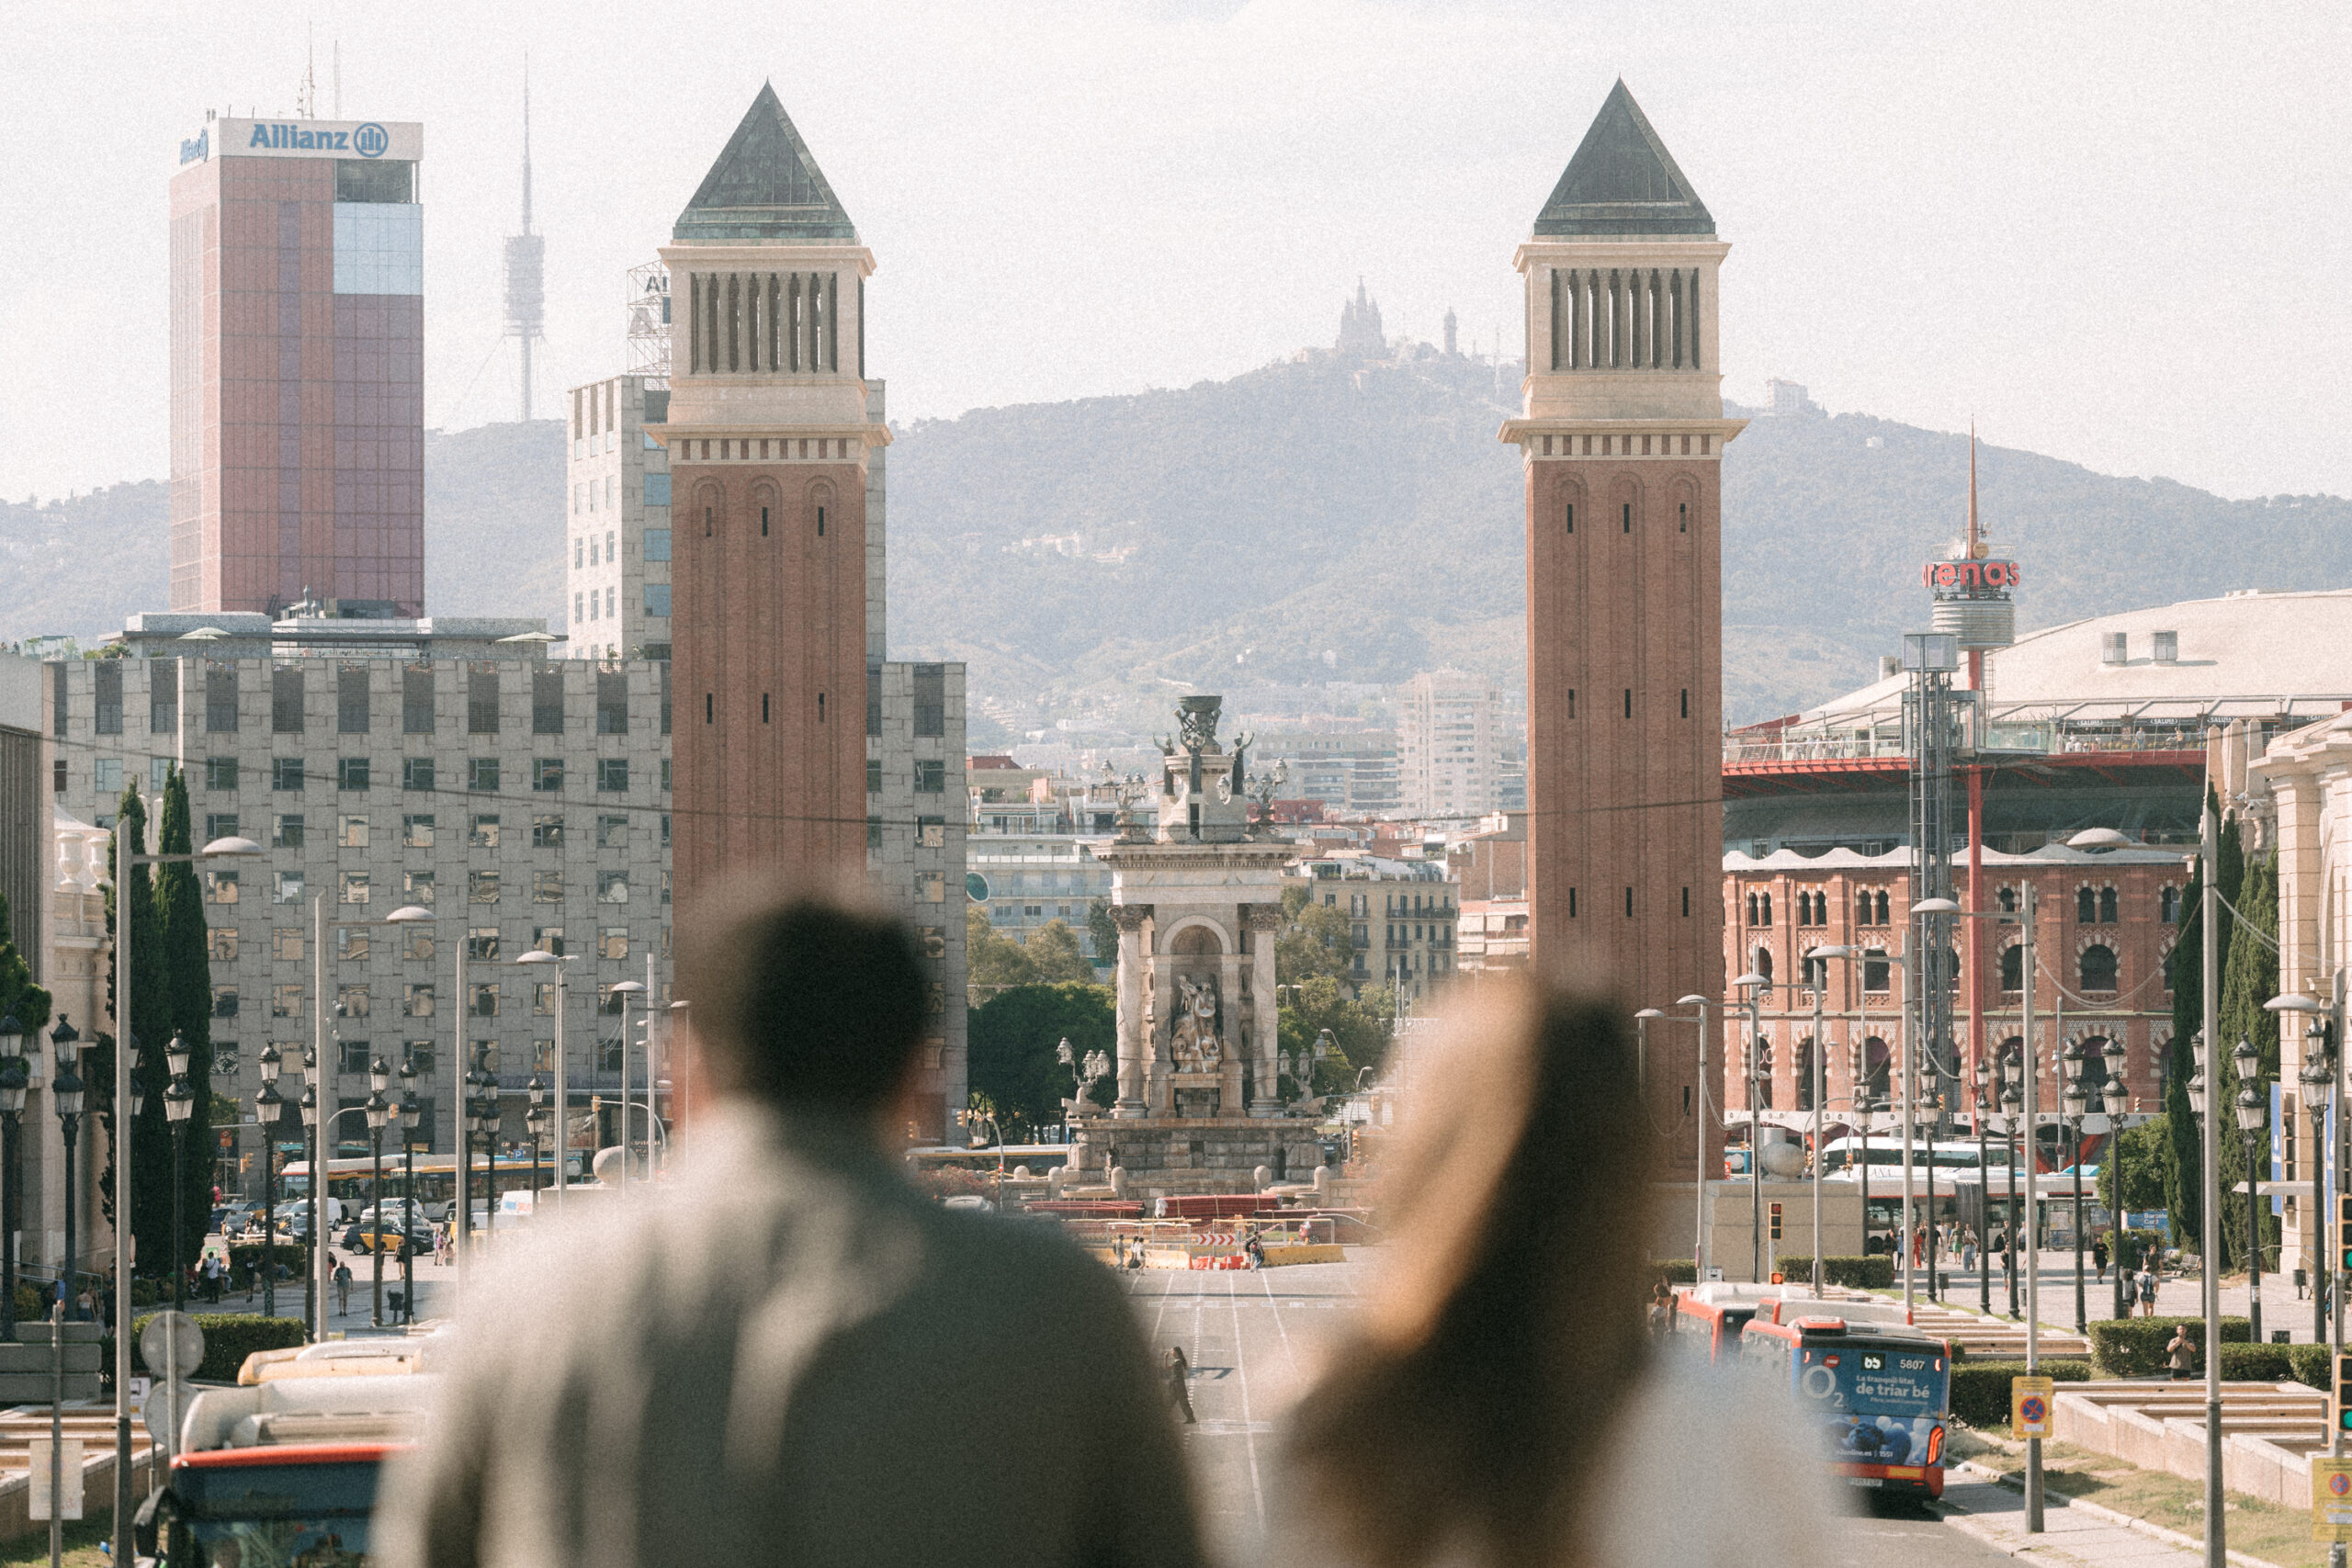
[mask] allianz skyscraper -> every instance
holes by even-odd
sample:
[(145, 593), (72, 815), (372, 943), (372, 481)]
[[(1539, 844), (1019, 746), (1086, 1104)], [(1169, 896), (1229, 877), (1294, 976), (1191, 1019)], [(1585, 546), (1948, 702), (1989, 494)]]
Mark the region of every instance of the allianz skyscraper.
[(327, 615), (375, 618), (424, 615), (421, 126), (412, 122), (220, 119), (182, 142), (171, 185), (171, 607), (175, 611), (273, 613), (309, 597)]

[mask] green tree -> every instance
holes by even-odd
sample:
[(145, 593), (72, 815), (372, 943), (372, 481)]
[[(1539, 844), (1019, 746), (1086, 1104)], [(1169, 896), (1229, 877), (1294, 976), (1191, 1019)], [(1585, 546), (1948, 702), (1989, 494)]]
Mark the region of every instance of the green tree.
[(1114, 967), (1118, 945), (1118, 929), (1110, 913), (1108, 900), (1097, 898), (1089, 903), (1086, 918), (1088, 928), (1097, 963), (1104, 966)]
[[(2232, 1054), (2242, 1041), (2252, 1045), (2257, 1054), (2259, 1080), (2254, 1089), (2267, 1108), (2269, 1084), (2277, 1078), (2278, 1061), (2278, 1017), (2262, 1005), (2278, 994), (2278, 963), (2275, 947), (2279, 921), (2276, 852), (2245, 864), (2239, 896), (2232, 900), (2245, 919), (2228, 943), (2217, 1021), (2220, 1032), (2217, 1112), (2222, 1117), (2221, 1172), (2225, 1194), (2247, 1180), (2250, 1162), (2246, 1139), (2234, 1122), (2235, 1096), (2242, 1088)], [(2245, 1211), (2237, 1201), (2229, 1201), (2224, 1208), (2223, 1253), (2234, 1268), (2245, 1262)], [(2267, 1251), (2277, 1224), (2266, 1203), (2257, 1203), (2256, 1214)], [(2259, 1179), (2268, 1178), (2267, 1147), (2257, 1147), (2252, 1156), (2253, 1173)]]
[(33, 982), (30, 967), (9, 938), (11, 927), (6, 899), (0, 896), (0, 1017), (14, 1017), (27, 1039), (27, 1049), (32, 1049), (32, 1037), (50, 1021), (52, 999), (50, 992)]
[(1337, 979), (1319, 975), (1297, 984), (1289, 994), (1290, 1000), (1278, 1010), (1278, 1044), (1286, 1052), (1311, 1051), (1324, 1031), (1329, 1030), (1340, 1055), (1317, 1065), (1315, 1086), (1319, 1093), (1352, 1089), (1362, 1067), (1376, 1068), (1383, 1063), (1392, 1033), (1395, 1013), (1394, 992), (1388, 987), (1370, 987), (1359, 998), (1350, 998)]
[[(153, 892), (159, 919), (159, 957), (164, 979), (169, 1039), (175, 1034), (189, 1051), (187, 1079), (195, 1099), (184, 1130), (185, 1150), (178, 1178), (185, 1197), (177, 1257), (196, 1259), (209, 1224), (214, 1164), (211, 1036), (212, 991), (208, 935), (198, 868), (185, 862), (158, 866)], [(176, 768), (168, 775), (164, 793), (159, 854), (190, 854), (194, 849), (190, 802), (185, 776)], [(159, 1210), (151, 1222), (164, 1251), (151, 1255), (143, 1245), (140, 1255), (169, 1257), (171, 1204), (169, 1182), (158, 1179), (149, 1190), (156, 1193)], [(170, 1137), (166, 1130), (164, 1156), (168, 1169)]]
[(1031, 933), (1023, 945), (1039, 984), (1076, 983), (1091, 984), (1096, 980), (1094, 966), (1082, 952), (1074, 931), (1065, 921), (1057, 919)]
[[(2188, 1083), (2194, 1075), (2193, 1039), (2202, 1026), (2202, 874), (2192, 872), (2178, 918), (2181, 934), (2168, 961), (2168, 978), (2173, 996), (2174, 1023), (2165, 1108), (2171, 1154), (2165, 1168), (2167, 1209), (2175, 1240), (2183, 1247), (2195, 1247), (2201, 1235), (2203, 1174), (2200, 1134), (2188, 1098)], [(2242, 841), (2234, 820), (2221, 818), (2216, 849), (2216, 886), (2222, 898), (2238, 903), (2245, 870)], [(2227, 976), (2233, 921), (2224, 913), (2216, 941), (2217, 972)], [(2209, 789), (2206, 808), (2220, 818), (2219, 797)]]
[(1283, 924), (1276, 937), (1275, 957), (1278, 984), (1297, 985), (1318, 976), (1329, 977), (1343, 987), (1349, 986), (1355, 958), (1351, 919), (1338, 907), (1316, 902), (1311, 887), (1286, 886), (1282, 893)]
[(1003, 990), (1036, 983), (1036, 966), (1024, 948), (993, 928), (981, 906), (967, 906), (967, 990), (970, 1005), (976, 1008)]
[(2100, 1162), (2098, 1190), (2103, 1205), (2119, 1217), (2126, 1211), (2140, 1212), (2164, 1207), (2167, 1200), (2167, 1168), (2171, 1160), (2170, 1132), (2166, 1117), (2160, 1115), (2113, 1135)]
[[(140, 1259), (149, 1274), (166, 1270), (168, 1255), (168, 1129), (161, 1097), (167, 1079), (163, 1047), (169, 1032), (165, 964), (162, 962), (161, 922), (153, 893), (153, 867), (120, 864), (122, 855), (148, 853), (146, 805), (135, 787), (129, 787), (119, 799), (117, 823), (108, 846), (109, 877), (106, 891), (107, 927), (110, 943), (119, 921), (128, 919), (132, 946), (132, 994), (127, 1010), (115, 991), (116, 966), (107, 966), (108, 1009), (117, 1019), (129, 1015), (144, 1101), (130, 1140), (133, 1151), (134, 1193), (141, 1199), (131, 1218), (134, 1236), (141, 1238)], [(82, 1074), (88, 1086), (87, 1104), (106, 1135), (99, 1181), (102, 1209), (110, 1224), (115, 1221), (115, 1162), (119, 1145), (113, 1118), (116, 1043), (111, 1033), (98, 1032), (83, 1054)], [(153, 1198), (162, 1192), (164, 1219), (147, 1227)]]
[[(1057, 1043), (1066, 1038), (1078, 1063), (1097, 1048), (1115, 1058), (1115, 1000), (1111, 987), (1088, 983), (1027, 984), (1000, 991), (969, 1013), (969, 1081), (976, 1101), (983, 1098), (994, 1107), (1008, 1141), (1027, 1141), (1045, 1126), (1064, 1122), (1063, 1098), (1073, 1097), (1077, 1085), (1070, 1067), (1057, 1061)], [(1115, 1080), (1108, 1076), (1091, 1087), (1087, 1099), (1107, 1110), (1116, 1097)]]

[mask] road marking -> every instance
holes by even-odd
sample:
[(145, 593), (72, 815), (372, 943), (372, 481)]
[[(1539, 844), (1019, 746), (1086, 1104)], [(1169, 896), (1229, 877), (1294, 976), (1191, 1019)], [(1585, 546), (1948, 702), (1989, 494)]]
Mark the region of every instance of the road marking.
[[(1286, 1358), (1292, 1366), (1295, 1374), (1300, 1371), (1295, 1353), (1288, 1336), (1286, 1322), (1278, 1310), (1272, 1314), (1273, 1320), (1279, 1329)], [(1261, 1279), (1270, 1308), (1274, 1304), (1271, 1284), (1261, 1271)]]
[(1263, 1528), (1266, 1518), (1256, 1440), (1257, 1426), (1250, 1417), (1250, 1392), (1238, 1299), (1231, 1273), (1227, 1273), (1227, 1292), (1234, 1321), (1236, 1368), (1241, 1393), (1243, 1427), (1247, 1444), (1253, 1498), (1259, 1524)]

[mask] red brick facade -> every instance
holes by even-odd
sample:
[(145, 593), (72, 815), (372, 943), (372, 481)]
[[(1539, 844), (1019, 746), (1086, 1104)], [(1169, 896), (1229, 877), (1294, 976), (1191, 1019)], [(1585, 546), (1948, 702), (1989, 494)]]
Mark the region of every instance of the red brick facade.
[[(862, 445), (824, 437), (827, 450), (853, 455), (810, 462), (729, 458), (737, 451), (783, 450), (786, 437), (673, 438), (673, 849), (676, 902), (689, 907), (697, 892), (729, 872), (762, 864), (862, 870), (865, 862), (865, 492)], [(707, 461), (705, 449), (730, 455)], [(812, 445), (795, 436), (793, 451)]]

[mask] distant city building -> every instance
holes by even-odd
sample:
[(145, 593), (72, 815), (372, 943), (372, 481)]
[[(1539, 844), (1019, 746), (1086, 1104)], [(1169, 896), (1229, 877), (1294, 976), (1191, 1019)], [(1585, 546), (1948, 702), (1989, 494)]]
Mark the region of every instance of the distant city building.
[(1810, 400), (1806, 388), (1801, 384), (1776, 378), (1767, 380), (1769, 399), (1768, 414), (1772, 417), (1801, 417), (1810, 414), (1820, 414), (1823, 411)]
[(669, 392), (629, 374), (572, 388), (569, 399), (570, 440), (567, 449), (569, 655), (575, 658), (669, 658), (671, 649), (671, 477), (669, 450), (647, 434), (646, 426), (666, 423)]
[(421, 126), (412, 122), (215, 118), (184, 142), (170, 189), (170, 604), (175, 610), (277, 612), (305, 600), (342, 617), (413, 617), (424, 614)]
[(1378, 305), (1368, 298), (1362, 277), (1355, 299), (1344, 303), (1339, 334), (1335, 345), (1336, 354), (1374, 358), (1385, 357), (1388, 351)]
[(1500, 724), (1501, 694), (1489, 681), (1455, 671), (1419, 673), (1399, 690), (1396, 704), (1399, 717), (1399, 763), (1403, 812), (1415, 817), (1476, 817), (1498, 808), (1504, 745)]
[(1393, 987), (1400, 998), (1419, 999), (1455, 967), (1455, 942), (1459, 919), (1458, 890), (1442, 862), (1404, 860), (1340, 850), (1317, 858), (1296, 861), (1284, 871), (1285, 886), (1305, 886), (1314, 902), (1343, 911), (1351, 919), (1354, 960), (1350, 977), (1359, 990), (1374, 985)]
[(1394, 732), (1382, 730), (1267, 732), (1258, 736), (1253, 756), (1263, 764), (1281, 761), (1288, 765), (1289, 780), (1283, 787), (1283, 798), (1319, 802), (1329, 816), (1372, 816), (1394, 813), (1403, 807), (1397, 738)]
[(1109, 900), (1114, 872), (1095, 859), (1090, 842), (1068, 833), (975, 832), (965, 841), (967, 896), (1000, 933), (1024, 942), (1036, 930), (1059, 919), (1077, 936), (1080, 948), (1099, 968), (1114, 964), (1115, 953), (1096, 953), (1088, 919), (1089, 908), (1096, 900)]
[(1443, 350), (1446, 355), (1454, 356), (1458, 354), (1457, 342), (1457, 321), (1454, 310), (1450, 306), (1443, 320)]

